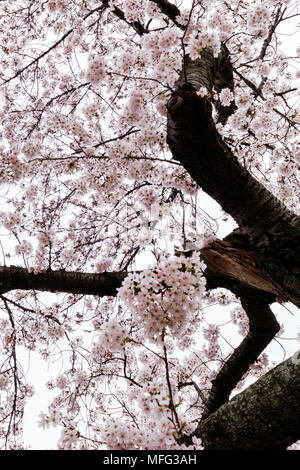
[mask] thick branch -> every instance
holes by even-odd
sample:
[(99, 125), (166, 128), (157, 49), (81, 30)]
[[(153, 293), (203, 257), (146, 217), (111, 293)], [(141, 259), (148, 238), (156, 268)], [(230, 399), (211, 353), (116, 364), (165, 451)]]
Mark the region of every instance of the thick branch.
[[(124, 271), (118, 272), (90, 273), (59, 271), (46, 271), (35, 274), (22, 267), (9, 266), (11, 267), (0, 267), (0, 291), (5, 292), (12, 290), (34, 290), (103, 296), (115, 296), (123, 281), (128, 273)], [(210, 247), (204, 248), (201, 252), (201, 256), (207, 267), (205, 274), (208, 289), (219, 287), (232, 288), (251, 288), (267, 296), (269, 302), (275, 301), (278, 292), (271, 282), (265, 279), (260, 270), (256, 267), (250, 252), (240, 249), (235, 249), (233, 244), (226, 241), (216, 240)]]
[(166, 0), (150, 0), (154, 3), (160, 8), (161, 12), (165, 14), (169, 19), (181, 29), (185, 29), (185, 27), (184, 26), (177, 22), (176, 17), (181, 15), (180, 14), (180, 10), (175, 5), (171, 3)]
[[(133, 21), (131, 22), (127, 21), (124, 13), (120, 8), (116, 7), (114, 7), (112, 11), (112, 13), (120, 19), (125, 22), (130, 26), (141, 36), (146, 33), (148, 32), (140, 21)], [(109, 0), (102, 0), (102, 2), (103, 6), (107, 8), (109, 5)]]
[(291, 358), (283, 362), (220, 408), (206, 419), (201, 421), (195, 434), (201, 438), (206, 450), (270, 450), (283, 449), (300, 439), (300, 357), (299, 352)]
[(46, 271), (35, 274), (22, 267), (9, 266), (11, 267), (0, 267), (0, 289), (2, 293), (12, 290), (35, 290), (60, 293), (66, 293), (103, 296), (115, 296), (124, 279), (128, 273), (120, 272), (88, 273), (57, 271)]
[(271, 310), (258, 293), (251, 293), (246, 296), (241, 298), (242, 305), (249, 319), (249, 332), (242, 342), (235, 350), (219, 371), (216, 377), (212, 382), (212, 386), (209, 397), (206, 403), (202, 419), (206, 418), (228, 401), (231, 392), (249, 368), (257, 359), (261, 353), (271, 341), (279, 330), (280, 326)]

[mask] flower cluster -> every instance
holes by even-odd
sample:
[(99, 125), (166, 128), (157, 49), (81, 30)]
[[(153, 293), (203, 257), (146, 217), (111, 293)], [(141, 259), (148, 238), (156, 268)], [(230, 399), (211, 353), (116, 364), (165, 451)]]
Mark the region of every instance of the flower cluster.
[(198, 96), (203, 97), (207, 96), (208, 94), (207, 88), (205, 87), (200, 87), (198, 91), (196, 93)]
[(9, 382), (9, 378), (8, 375), (2, 374), (0, 376), (0, 391), (6, 390), (8, 386), (10, 381)]
[(223, 88), (219, 94), (219, 98), (222, 105), (225, 106), (229, 106), (232, 101), (233, 101), (234, 97), (233, 92), (228, 88)]
[(216, 31), (203, 31), (197, 32), (192, 33), (190, 38), (187, 49), (192, 60), (199, 58), (201, 51), (207, 47), (211, 47), (213, 52), (214, 57), (217, 57), (220, 51), (220, 47), (221, 43), (219, 35)]
[(105, 257), (100, 260), (96, 262), (96, 269), (98, 273), (107, 271), (111, 268), (112, 264), (112, 259), (108, 257)]
[(112, 450), (133, 449), (137, 450), (141, 448), (143, 440), (141, 433), (127, 421), (128, 422), (123, 422), (120, 420), (112, 418), (103, 430), (101, 436), (103, 440), (107, 443), (107, 447)]
[(211, 360), (215, 359), (217, 357), (219, 350), (219, 346), (218, 342), (219, 336), (219, 330), (218, 326), (214, 325), (208, 325), (208, 327), (203, 330), (204, 334), (204, 338), (208, 341), (208, 345), (205, 351), (207, 358)]
[(253, 10), (248, 13), (247, 20), (248, 27), (250, 33), (254, 35), (258, 35), (262, 37), (266, 37), (268, 33), (268, 22), (270, 17), (270, 13), (268, 8), (263, 5), (257, 5)]
[(122, 287), (119, 291), (119, 297), (123, 300), (134, 316), (135, 320), (138, 324), (143, 326), (146, 336), (153, 339), (156, 338), (166, 331), (176, 337), (180, 335), (187, 325), (197, 314), (201, 310), (202, 298), (205, 288), (205, 278), (203, 277), (204, 265), (200, 260), (199, 255), (195, 254), (191, 257), (187, 258), (184, 256), (168, 258), (162, 258), (157, 266), (153, 269), (148, 269), (141, 274), (135, 273), (128, 276), (123, 283)]
[(235, 307), (231, 312), (231, 317), (233, 324), (237, 325), (239, 334), (243, 336), (244, 337), (248, 333), (249, 327), (249, 321), (247, 316), (245, 312), (241, 306), (237, 307)]
[(16, 246), (15, 250), (16, 254), (23, 254), (27, 255), (31, 253), (33, 249), (33, 248), (32, 244), (28, 241), (27, 240), (23, 240), (20, 244)]
[(99, 360), (99, 355), (101, 356), (103, 350), (107, 350), (113, 352), (121, 350), (124, 346), (124, 342), (127, 336), (127, 332), (125, 328), (121, 326), (116, 318), (112, 318), (106, 322), (102, 326), (102, 330), (98, 336), (97, 341), (94, 345), (92, 353), (92, 357), (95, 361)]
[(96, 55), (92, 54), (89, 59), (88, 63), (88, 67), (86, 75), (88, 81), (89, 81), (93, 84), (98, 84), (104, 79), (105, 75), (105, 62), (103, 56)]
[(136, 121), (143, 116), (143, 102), (144, 104), (143, 94), (138, 90), (132, 93), (126, 107), (126, 113), (128, 113), (130, 117)]

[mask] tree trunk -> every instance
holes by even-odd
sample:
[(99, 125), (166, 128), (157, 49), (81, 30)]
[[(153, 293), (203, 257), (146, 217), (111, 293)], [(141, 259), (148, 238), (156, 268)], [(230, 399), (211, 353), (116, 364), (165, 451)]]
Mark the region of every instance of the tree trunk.
[(300, 439), (300, 351), (291, 358), (283, 362), (266, 374), (255, 383), (233, 398), (200, 423), (194, 435), (201, 438), (206, 450), (272, 450), (285, 449), (290, 445)]

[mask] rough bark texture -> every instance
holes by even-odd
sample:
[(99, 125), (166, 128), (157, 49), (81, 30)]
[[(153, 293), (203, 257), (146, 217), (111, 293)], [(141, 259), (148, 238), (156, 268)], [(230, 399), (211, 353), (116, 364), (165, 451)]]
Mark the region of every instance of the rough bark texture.
[(267, 279), (257, 266), (254, 260), (254, 252), (237, 247), (231, 242), (224, 240), (217, 240), (208, 247), (201, 250), (201, 257), (204, 261), (207, 267), (205, 274), (208, 284), (208, 288), (221, 287), (229, 287), (229, 281), (233, 287), (235, 282), (246, 287), (247, 287), (274, 294), (274, 296), (280, 297), (280, 293), (272, 283)]
[(206, 450), (269, 450), (284, 449), (294, 442), (300, 439), (300, 355), (298, 354), (285, 361), (272, 370), (220, 408), (206, 419), (201, 421), (195, 434), (201, 438)]

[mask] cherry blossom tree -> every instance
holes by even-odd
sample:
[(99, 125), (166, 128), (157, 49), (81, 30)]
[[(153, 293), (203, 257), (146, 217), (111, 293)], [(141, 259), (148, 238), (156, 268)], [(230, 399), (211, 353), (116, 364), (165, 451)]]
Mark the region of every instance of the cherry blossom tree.
[[(23, 363), (24, 352), (38, 353), (47, 361), (60, 357), (59, 375), (47, 382), (55, 397), (47, 410), (41, 410), (40, 426), (57, 426), (59, 449), (285, 449), (300, 440), (300, 387), (296, 332), (294, 336), (293, 357), (280, 363), (263, 350), (273, 341), (279, 341), (285, 326), (279, 324), (272, 310), (275, 304), (300, 306), (299, 116), (296, 91), (298, 49), (289, 55), (283, 49), (279, 28), (291, 28), (299, 18), (299, 5), (291, 0), (189, 0), (171, 3), (165, 0), (21, 0), (0, 2), (1, 47), (1, 235), (0, 300), (1, 304), (0, 437), (2, 448), (22, 448), (22, 419), (26, 400), (34, 394), (34, 384), (28, 384)], [(242, 340), (239, 345), (223, 332), (229, 315), (231, 331)], [(211, 321), (211, 311), (219, 312), (219, 321)]]

